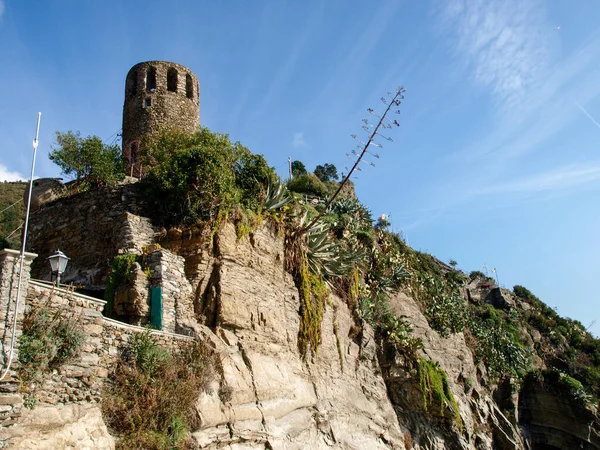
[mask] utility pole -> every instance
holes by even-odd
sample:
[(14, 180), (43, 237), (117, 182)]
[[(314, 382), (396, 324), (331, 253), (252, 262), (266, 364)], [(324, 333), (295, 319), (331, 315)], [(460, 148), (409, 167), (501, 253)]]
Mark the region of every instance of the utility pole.
[(288, 156), (289, 173), (289, 179), (292, 180), (292, 161), (290, 156)]

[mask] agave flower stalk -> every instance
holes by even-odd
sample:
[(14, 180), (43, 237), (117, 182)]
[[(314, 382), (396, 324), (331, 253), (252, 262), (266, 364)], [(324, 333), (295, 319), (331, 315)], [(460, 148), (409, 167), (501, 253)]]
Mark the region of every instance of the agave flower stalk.
[[(362, 127), (367, 131), (372, 130), (368, 140), (364, 143), (357, 139), (362, 144), (362, 149), (354, 164), (343, 180), (341, 181), (339, 186), (335, 193), (331, 197), (321, 212), (307, 225), (299, 230), (297, 234), (302, 235), (312, 228), (321, 218), (339, 194), (355, 170), (361, 170), (358, 166), (364, 156), (367, 152), (370, 144), (381, 148), (381, 144), (375, 144), (374, 140), (377, 135), (382, 136), (378, 132), (380, 128), (391, 128), (391, 124), (398, 126), (400, 125), (396, 119), (392, 120), (386, 117), (393, 105), (398, 107), (404, 97), (403, 95), (405, 91), (403, 87), (398, 87), (393, 98), (389, 92), (388, 95), (392, 98), (389, 102), (383, 97), (381, 99), (383, 103), (387, 105), (387, 107), (381, 116), (375, 114), (370, 107), (367, 111), (380, 119), (376, 126), (369, 125), (365, 118), (363, 121), (367, 124)], [(383, 124), (386, 119), (391, 123), (389, 124)], [(395, 110), (394, 113), (399, 114), (401, 110)]]

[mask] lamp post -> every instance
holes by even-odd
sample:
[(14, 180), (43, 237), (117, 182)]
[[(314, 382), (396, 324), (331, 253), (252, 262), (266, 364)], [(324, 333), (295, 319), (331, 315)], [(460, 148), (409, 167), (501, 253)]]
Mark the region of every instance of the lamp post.
[(57, 274), (56, 277), (57, 286), (61, 285), (60, 284), (60, 277), (62, 273), (64, 273), (68, 262), (70, 258), (67, 257), (64, 253), (57, 249), (51, 256), (47, 258), (49, 261), (51, 266), (52, 272)]

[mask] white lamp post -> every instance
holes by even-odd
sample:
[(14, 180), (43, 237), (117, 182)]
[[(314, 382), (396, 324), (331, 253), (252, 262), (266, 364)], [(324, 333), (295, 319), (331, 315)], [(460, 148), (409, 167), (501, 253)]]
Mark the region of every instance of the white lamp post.
[(47, 258), (49, 261), (51, 266), (52, 272), (57, 274), (56, 279), (58, 287), (60, 284), (60, 277), (62, 273), (64, 273), (68, 262), (70, 258), (67, 257), (64, 253), (57, 249), (51, 256)]

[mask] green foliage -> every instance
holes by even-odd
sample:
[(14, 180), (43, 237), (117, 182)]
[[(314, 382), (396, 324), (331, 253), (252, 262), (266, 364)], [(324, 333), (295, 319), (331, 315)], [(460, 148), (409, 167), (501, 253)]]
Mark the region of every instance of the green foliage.
[(127, 280), (128, 275), (130, 274), (137, 260), (137, 255), (133, 254), (124, 254), (115, 256), (110, 266), (107, 284), (105, 290), (104, 298), (107, 302), (105, 306), (103, 314), (108, 317), (112, 316), (113, 312), (115, 292), (118, 287)]
[(439, 414), (443, 416), (446, 407), (450, 408), (456, 424), (458, 428), (462, 431), (462, 421), (457, 404), (450, 389), (446, 373), (439, 365), (438, 363), (430, 360), (426, 360), (419, 357), (417, 369), (424, 407), (426, 411), (432, 406), (436, 406), (440, 407)]
[(305, 356), (309, 347), (314, 354), (318, 353), (318, 348), (322, 340), (321, 331), (322, 321), (329, 293), (321, 276), (311, 272), (307, 261), (304, 261), (300, 266), (295, 278), (300, 297), (300, 325), (298, 335), (298, 346), (301, 355)]
[(485, 274), (482, 272), (477, 270), (475, 271), (471, 271), (469, 275), (470, 280), (473, 280), (478, 278), (481, 279), (485, 279), (487, 278)]
[(522, 378), (530, 367), (531, 352), (522, 345), (519, 338), (519, 318), (515, 315), (510, 315), (494, 309), (491, 305), (485, 305), (474, 312), (470, 311), (468, 318), (468, 329), (476, 341), (472, 347), (476, 360), (484, 362), (491, 377), (495, 378), (510, 377)]
[(43, 375), (57, 368), (77, 356), (85, 339), (83, 332), (78, 321), (72, 316), (67, 315), (64, 311), (58, 310), (52, 313), (46, 304), (31, 309), (26, 313), (23, 322), (22, 334), (19, 338), (19, 365), (18, 372), (21, 385), (21, 391), (28, 406), (32, 407), (36, 404), (35, 387), (40, 382)]
[(78, 132), (69, 131), (65, 133), (56, 132), (56, 144), (49, 155), (49, 159), (60, 167), (63, 174), (81, 181), (93, 188), (114, 184), (124, 177), (124, 170), (120, 147), (116, 145), (109, 145), (103, 144), (100, 138), (96, 136), (81, 137)]
[(515, 285), (513, 288), (513, 291), (516, 296), (526, 300), (537, 302), (540, 302), (539, 298), (534, 295), (531, 291), (524, 287), (519, 285)]
[(181, 343), (175, 350), (169, 350), (160, 346), (150, 332), (146, 331), (133, 336), (128, 346), (124, 350), (111, 377), (111, 381), (104, 396), (102, 405), (103, 415), (112, 432), (120, 437), (116, 449), (137, 449), (160, 450), (183, 449), (188, 448), (189, 431), (197, 425), (197, 415), (195, 409), (196, 400), (200, 392), (207, 391), (214, 377), (216, 360), (206, 345), (199, 341)]
[(314, 174), (320, 181), (325, 182), (337, 180), (338, 178), (337, 168), (332, 164), (326, 163), (323, 165), (317, 165), (314, 171)]
[(301, 161), (297, 160), (296, 160), (291, 163), (292, 177), (295, 178), (307, 174), (307, 170), (305, 166)]
[(374, 294), (366, 289), (359, 301), (359, 311), (361, 316), (375, 331), (378, 335), (389, 340), (395, 347), (398, 352), (410, 358), (415, 358), (418, 350), (423, 348), (422, 339), (411, 337), (412, 328), (410, 324), (404, 316), (396, 316), (391, 310), (388, 301), (388, 296), (384, 293)]
[(273, 169), (269, 167), (263, 156), (254, 154), (244, 147), (238, 145), (238, 151), (239, 155), (236, 163), (234, 172), (235, 176), (235, 183), (240, 193), (240, 201), (244, 206), (255, 210), (263, 207), (266, 199), (266, 193), (269, 187), (278, 184), (278, 178)]
[(277, 185), (269, 185), (267, 189), (265, 201), (265, 209), (268, 211), (274, 211), (278, 210), (282, 208), (286, 205), (292, 202), (294, 199), (287, 189), (286, 186), (278, 182)]
[(570, 376), (566, 373), (560, 370), (553, 368), (541, 372), (537, 371), (529, 373), (526, 379), (526, 383), (541, 383), (545, 389), (561, 394), (565, 395), (575, 403), (583, 407), (594, 405), (595, 401), (593, 395), (588, 392), (580, 381)]
[(313, 195), (319, 197), (324, 198), (330, 195), (329, 191), (326, 185), (313, 174), (307, 174), (296, 177), (288, 182), (287, 187), (289, 191), (304, 194)]
[(203, 127), (199, 132), (192, 134), (174, 130), (164, 130), (147, 143), (142, 157), (148, 172), (142, 183), (156, 215), (154, 219), (166, 225), (181, 224), (191, 225), (199, 221), (213, 222), (225, 214), (235, 205), (256, 210), (264, 206), (268, 186), (276, 184), (277, 178), (273, 169), (269, 167), (262, 156), (253, 154), (239, 143), (232, 143), (226, 134), (213, 133)]
[[(0, 211), (4, 210), (0, 215), (0, 249), (5, 248), (20, 249), (21, 245), (21, 231), (17, 229), (24, 223), (25, 213), (25, 205), (22, 200), (27, 186), (26, 182), (0, 182)], [(8, 237), (12, 232), (12, 236)]]

